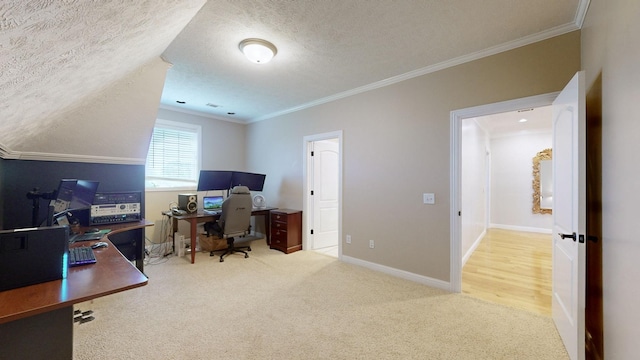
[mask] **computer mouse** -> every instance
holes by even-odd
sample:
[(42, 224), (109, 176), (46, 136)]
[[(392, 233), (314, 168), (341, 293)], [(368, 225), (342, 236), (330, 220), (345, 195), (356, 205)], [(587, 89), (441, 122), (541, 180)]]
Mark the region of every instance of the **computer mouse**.
[(101, 242), (97, 242), (91, 245), (91, 248), (95, 249), (97, 248), (101, 248), (108, 247), (108, 244), (105, 242), (99, 241)]
[(100, 229), (96, 228), (90, 228), (92, 229), (88, 229), (84, 232), (87, 233), (95, 233), (100, 232)]

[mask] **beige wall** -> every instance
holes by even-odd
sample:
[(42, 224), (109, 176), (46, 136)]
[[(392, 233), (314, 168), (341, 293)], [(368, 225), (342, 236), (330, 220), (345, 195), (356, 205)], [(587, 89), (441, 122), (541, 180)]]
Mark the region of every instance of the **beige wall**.
[[(561, 90), (580, 67), (580, 33), (575, 32), (565, 35), (347, 98), (249, 125), (247, 130), (248, 166), (253, 170), (266, 173), (265, 196), (269, 205), (302, 209), (303, 165), (303, 136), (343, 129), (343, 197), (342, 234), (352, 236), (352, 244), (343, 243), (343, 253), (351, 257), (439, 280), (449, 281), (449, 213), (450, 114), (452, 110)], [(437, 205), (422, 205), (423, 192), (435, 192)], [(368, 249), (368, 239), (376, 240), (376, 249)], [(381, 210), (380, 196), (385, 199)]]
[(640, 150), (638, 139), (640, 132), (640, 123), (637, 119), (637, 109), (640, 98), (640, 3), (636, 0), (591, 0), (582, 34), (582, 63), (586, 73), (588, 98), (587, 111), (595, 109), (589, 104), (598, 104), (601, 100), (602, 136), (602, 218), (604, 329), (604, 350), (606, 359), (629, 359), (638, 357), (637, 335), (640, 322), (640, 312), (637, 305), (640, 294), (640, 267), (637, 262), (640, 252), (640, 241), (637, 234), (638, 213), (640, 178), (637, 156)]
[[(178, 112), (160, 108), (157, 118), (161, 119), (199, 125), (202, 127), (202, 160), (201, 169), (208, 170), (246, 170), (246, 150), (245, 131), (246, 125)], [(163, 221), (167, 219), (161, 214), (170, 208), (170, 203), (177, 203), (179, 194), (196, 193), (195, 187), (172, 191), (147, 191), (145, 195), (145, 219), (155, 222), (155, 226), (146, 229), (146, 237), (153, 242), (159, 242), (166, 238), (163, 233), (164, 225)], [(180, 222), (179, 231), (189, 238), (189, 228), (187, 222)], [(202, 199), (206, 192), (197, 192), (198, 198)], [(202, 209), (202, 202), (198, 201), (198, 206)], [(210, 192), (211, 196), (219, 193)]]

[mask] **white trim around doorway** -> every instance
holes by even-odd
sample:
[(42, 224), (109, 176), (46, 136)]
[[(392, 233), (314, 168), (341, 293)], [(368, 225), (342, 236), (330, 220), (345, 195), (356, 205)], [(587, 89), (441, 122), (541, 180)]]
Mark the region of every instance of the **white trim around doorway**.
[(461, 293), (462, 279), (461, 226), (461, 216), (460, 212), (462, 207), (461, 190), (461, 128), (463, 119), (519, 110), (527, 108), (532, 108), (551, 105), (559, 93), (559, 92), (545, 94), (462, 109), (451, 111), (450, 118), (450, 210), (450, 291)]

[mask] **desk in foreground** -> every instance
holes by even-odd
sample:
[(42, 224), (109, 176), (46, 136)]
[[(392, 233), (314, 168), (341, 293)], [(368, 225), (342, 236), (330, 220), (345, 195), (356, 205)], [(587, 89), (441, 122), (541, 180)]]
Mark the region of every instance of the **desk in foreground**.
[[(100, 240), (109, 243), (108, 247), (93, 250), (98, 261), (94, 264), (69, 268), (65, 279), (47, 282), (0, 292), (0, 359), (72, 359), (73, 337), (73, 304), (146, 285), (148, 281), (147, 277), (125, 258), (110, 241), (107, 234)], [(139, 223), (129, 223), (129, 228), (133, 229), (150, 225), (144, 220)], [(71, 246), (88, 246), (97, 241), (75, 243)], [(113, 233), (128, 230), (127, 225), (121, 224)]]

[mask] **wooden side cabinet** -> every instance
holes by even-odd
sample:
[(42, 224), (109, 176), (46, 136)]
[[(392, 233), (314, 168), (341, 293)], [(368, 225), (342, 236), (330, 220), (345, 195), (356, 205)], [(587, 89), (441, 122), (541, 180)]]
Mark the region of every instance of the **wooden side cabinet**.
[(271, 239), (270, 248), (279, 250), (287, 254), (297, 251), (302, 249), (302, 211), (289, 209), (278, 209), (276, 210), (272, 210), (270, 216)]

